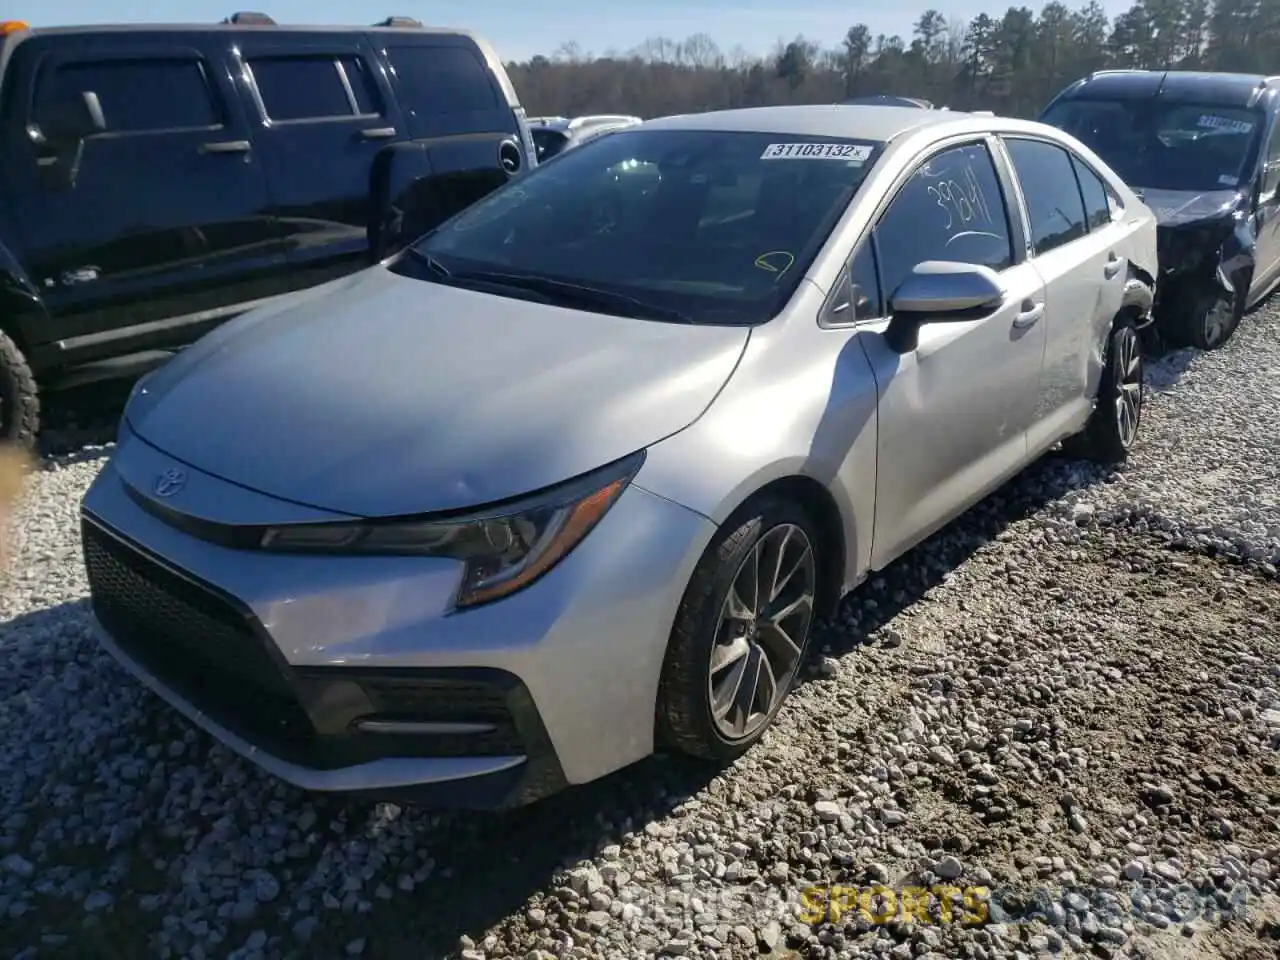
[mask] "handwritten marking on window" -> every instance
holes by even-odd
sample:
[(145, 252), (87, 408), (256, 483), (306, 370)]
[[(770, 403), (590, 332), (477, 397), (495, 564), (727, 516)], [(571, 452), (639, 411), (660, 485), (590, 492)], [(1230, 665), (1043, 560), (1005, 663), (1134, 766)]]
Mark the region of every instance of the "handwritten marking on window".
[(967, 164), (957, 177), (938, 177), (927, 189), (945, 217), (944, 229), (948, 231), (961, 226), (967, 227), (975, 222), (989, 224), (993, 223), (990, 207), (972, 166)]

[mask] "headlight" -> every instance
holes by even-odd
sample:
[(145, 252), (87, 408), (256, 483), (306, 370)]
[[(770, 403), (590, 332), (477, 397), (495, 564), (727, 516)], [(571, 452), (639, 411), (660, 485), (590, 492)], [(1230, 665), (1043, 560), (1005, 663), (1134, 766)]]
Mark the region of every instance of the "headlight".
[(263, 534), (260, 545), (265, 551), (444, 557), (464, 562), (465, 570), (456, 605), (462, 608), (496, 600), (526, 587), (547, 572), (581, 542), (615, 502), (644, 462), (643, 450), (589, 474), (509, 504), (454, 517), (346, 523), (302, 524), (269, 528)]

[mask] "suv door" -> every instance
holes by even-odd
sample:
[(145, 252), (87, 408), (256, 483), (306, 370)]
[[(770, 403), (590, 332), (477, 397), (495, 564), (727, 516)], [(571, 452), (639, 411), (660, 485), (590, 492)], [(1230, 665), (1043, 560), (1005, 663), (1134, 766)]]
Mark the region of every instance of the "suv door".
[[(876, 500), (871, 566), (879, 568), (962, 512), (1026, 464), (1028, 429), (1031, 425), (1045, 342), (1043, 284), (1036, 270), (1023, 261), (1021, 229), (1006, 207), (1007, 190), (993, 161), (991, 138), (947, 146), (923, 159), (903, 182), (852, 260), (854, 330), (874, 370), (879, 389)], [(916, 350), (899, 356), (884, 338), (893, 293), (919, 263), (930, 260), (947, 260), (984, 265), (998, 272), (1007, 292), (1003, 304), (981, 319), (923, 325)]]
[(1129, 230), (1112, 216), (1105, 185), (1083, 160), (1059, 145), (1019, 135), (1002, 137), (1025, 206), (1029, 240), (1027, 252), (1045, 284), (1047, 342), (1044, 367), (1036, 400), (1034, 421), (1030, 426), (1029, 445), (1034, 456), (1082, 425), (1092, 409), (1109, 330), (1122, 305), (1128, 265), (1124, 252)]
[(431, 173), (418, 182), (405, 202), (413, 226), (408, 234), (429, 229), (483, 197), (521, 172), (529, 162), (519, 144), (522, 136), (515, 111), (481, 53), (464, 35), (434, 34), (411, 31), (385, 31), (374, 38), (389, 69), (392, 84), (412, 137), (425, 147)]
[[(25, 263), (55, 322), (34, 337), (36, 361), (45, 367), (185, 344), (246, 304), (284, 291), (284, 255), (277, 228), (269, 214), (265, 176), (251, 149), (249, 127), (225, 72), (210, 53), (192, 44), (136, 38), (123, 45), (116, 36), (79, 39), (34, 37), (20, 45), (6, 76), (22, 79), (6, 114), (4, 172)], [(85, 112), (84, 94), (93, 94), (100, 109), (101, 129), (67, 143), (49, 141), (42, 129), (56, 130), (69, 111)]]
[(1257, 246), (1255, 270), (1251, 293), (1251, 305), (1275, 284), (1280, 266), (1280, 122), (1275, 122), (1271, 131), (1269, 143), (1261, 173), (1255, 222)]
[(387, 145), (403, 138), (401, 118), (395, 103), (384, 96), (376, 77), (375, 57), (360, 35), (300, 35), (292, 31), (286, 34), (252, 33), (237, 37), (241, 69), (259, 125), (254, 139), (261, 153), (275, 214), (279, 217), (290, 264), (290, 284), (297, 288), (308, 287), (367, 266), (372, 173), (375, 156)]

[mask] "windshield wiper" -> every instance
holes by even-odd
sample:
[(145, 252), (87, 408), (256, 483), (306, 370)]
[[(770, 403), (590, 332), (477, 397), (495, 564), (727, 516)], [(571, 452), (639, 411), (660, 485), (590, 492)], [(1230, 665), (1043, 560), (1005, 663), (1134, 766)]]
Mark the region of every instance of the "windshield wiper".
[(453, 281), (485, 283), (530, 291), (562, 304), (575, 304), (589, 309), (596, 308), (606, 312), (629, 317), (692, 324), (697, 323), (687, 315), (671, 308), (660, 306), (636, 297), (592, 286), (535, 275), (485, 271), (467, 271), (450, 274)]
[(419, 261), (423, 263), (439, 277), (446, 280), (453, 278), (453, 272), (436, 258), (430, 254), (411, 246), (407, 248), (407, 253)]

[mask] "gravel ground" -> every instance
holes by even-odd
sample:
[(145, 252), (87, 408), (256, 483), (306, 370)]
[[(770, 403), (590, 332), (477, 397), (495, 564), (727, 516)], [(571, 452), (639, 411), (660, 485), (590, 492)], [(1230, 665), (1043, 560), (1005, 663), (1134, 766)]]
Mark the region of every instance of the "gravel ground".
[[(818, 637), (813, 670), (764, 742), (732, 768), (718, 772), (664, 757), (505, 817), (406, 810), (310, 798), (265, 776), (201, 735), (124, 675), (90, 640), (77, 534), (77, 501), (110, 450), (85, 446), (114, 415), (109, 401), (58, 421), (16, 532), (18, 556), (0, 602), (0, 955), (126, 957), (646, 957), (1025, 957), (1047, 952), (1156, 957), (1276, 957), (1280, 947), (1280, 391), (1280, 308), (1258, 312), (1223, 352), (1172, 355), (1153, 367), (1143, 439), (1128, 470), (1108, 475), (1067, 460), (1046, 460), (858, 591)], [(872, 923), (837, 890), (826, 922), (804, 923), (826, 910), (821, 884), (862, 887), (876, 882), (906, 898), (905, 886), (965, 888), (969, 910), (915, 914), (917, 923)], [(888, 897), (866, 898), (867, 911), (890, 915)], [(985, 923), (958, 923), (985, 910)]]

